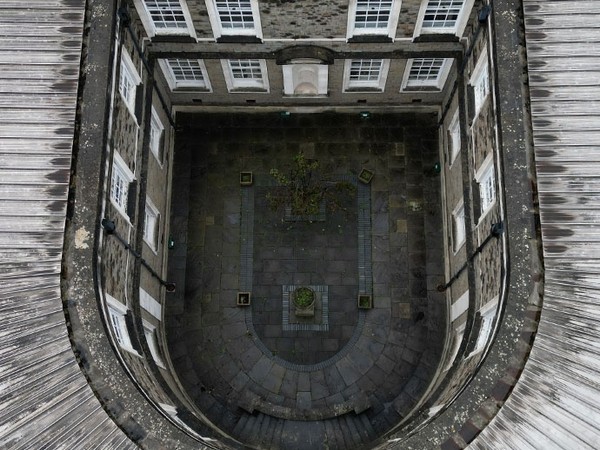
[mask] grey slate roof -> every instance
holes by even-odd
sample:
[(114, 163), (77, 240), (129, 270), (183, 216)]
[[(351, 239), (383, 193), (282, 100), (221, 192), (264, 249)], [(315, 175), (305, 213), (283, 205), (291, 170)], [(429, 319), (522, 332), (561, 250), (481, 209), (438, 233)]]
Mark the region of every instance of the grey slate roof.
[(60, 294), (61, 259), (74, 128), (85, 3), (81, 0), (5, 0), (0, 3), (0, 374), (0, 447), (15, 449), (59, 448), (78, 449), (86, 448), (125, 449), (136, 448), (107, 415), (89, 387), (75, 359), (68, 337)]
[(572, 449), (597, 448), (600, 441), (600, 301), (600, 239), (598, 234), (600, 185), (600, 3), (594, 0), (524, 0), (533, 132), (537, 170), (545, 266), (545, 282), (544, 303), (536, 339), (524, 371), (512, 394), (493, 421), (485, 428), (471, 447), (481, 449)]

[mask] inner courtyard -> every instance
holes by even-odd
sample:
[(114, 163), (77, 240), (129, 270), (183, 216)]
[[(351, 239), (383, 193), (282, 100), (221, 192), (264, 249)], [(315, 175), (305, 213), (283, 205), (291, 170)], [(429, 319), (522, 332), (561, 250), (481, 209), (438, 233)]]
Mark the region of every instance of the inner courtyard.
[[(443, 294), (436, 289), (444, 281), (443, 244), (436, 118), (434, 114), (374, 114), (366, 116), (357, 113), (273, 114), (181, 114), (175, 150), (172, 231), (177, 253), (186, 261), (172, 260), (186, 284), (175, 303), (166, 305), (168, 346), (175, 368), (186, 390), (209, 419), (242, 440), (265, 439), (255, 427), (240, 425), (240, 416), (252, 414), (247, 420), (261, 423), (264, 416), (297, 424), (298, 432), (285, 432), (286, 439), (299, 439), (308, 428), (312, 436), (326, 437), (327, 420), (343, 418), (362, 430), (358, 442), (367, 443), (399, 423), (418, 403), (433, 378), (444, 347), (447, 312)], [(286, 216), (285, 207), (274, 210), (267, 197), (277, 183), (271, 173), (274, 168), (287, 174), (299, 153), (320, 165), (313, 175), (333, 182), (343, 180), (355, 188), (340, 197), (338, 208), (321, 207), (317, 216), (301, 221)], [(310, 317), (296, 317), (290, 294), (298, 286), (309, 286), (317, 292), (316, 312)], [(372, 295), (373, 309), (358, 309), (358, 294)], [(250, 292), (250, 305), (237, 306), (236, 299), (239, 292)], [(370, 183), (358, 181), (363, 168), (375, 173)], [(240, 172), (252, 172), (252, 185), (241, 185)]]

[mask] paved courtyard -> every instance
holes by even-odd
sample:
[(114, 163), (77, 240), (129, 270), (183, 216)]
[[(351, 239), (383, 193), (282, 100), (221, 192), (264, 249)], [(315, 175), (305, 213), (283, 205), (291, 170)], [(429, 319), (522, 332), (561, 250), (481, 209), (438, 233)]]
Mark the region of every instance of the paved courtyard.
[[(191, 115), (178, 122), (184, 127), (177, 143), (173, 210), (174, 236), (179, 245), (171, 259), (186, 287), (167, 309), (169, 348), (183, 385), (206, 415), (234, 436), (252, 441), (254, 420), (297, 423), (296, 438), (306, 432), (327, 437), (327, 427), (342, 417), (349, 424), (356, 420), (366, 435), (360, 442), (371, 440), (402, 419), (422, 396), (436, 368), (443, 347), (445, 315), (443, 296), (434, 290), (443, 279), (439, 178), (433, 168), (438, 158), (434, 115), (381, 115), (363, 121), (356, 115), (333, 114), (295, 115), (285, 119), (274, 113), (261, 115)], [(299, 151), (320, 162), (320, 176), (329, 180), (345, 180), (356, 188), (344, 198), (341, 211), (324, 210), (324, 219), (287, 221), (284, 210), (272, 210), (266, 196), (275, 183), (269, 172), (274, 168), (286, 171)], [(314, 317), (297, 317), (290, 296), (297, 286), (309, 286), (318, 293)], [(357, 307), (358, 294), (372, 294), (374, 309), (362, 310)], [(356, 178), (363, 167), (376, 173), (370, 185), (362, 183)], [(239, 291), (252, 293), (250, 306), (236, 306), (236, 298)], [(240, 186), (240, 171), (253, 171), (254, 183), (250, 186)], [(272, 448), (286, 448), (284, 432), (278, 444), (259, 442)]]

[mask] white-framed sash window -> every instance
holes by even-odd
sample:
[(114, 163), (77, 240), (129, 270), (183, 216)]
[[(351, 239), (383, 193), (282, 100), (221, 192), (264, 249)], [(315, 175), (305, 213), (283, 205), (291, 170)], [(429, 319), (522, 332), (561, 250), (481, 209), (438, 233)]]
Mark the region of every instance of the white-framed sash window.
[(474, 0), (427, 0), (422, 3), (415, 27), (414, 36), (418, 36), (422, 34), (432, 34), (437, 33), (462, 35), (474, 3)]
[(401, 5), (401, 0), (350, 0), (348, 18), (347, 38), (363, 35), (380, 35), (387, 36), (393, 39), (396, 31)]
[(110, 191), (110, 197), (111, 201), (116, 208), (124, 217), (128, 217), (127, 211), (128, 197), (130, 184), (134, 179), (134, 175), (118, 152), (115, 152), (113, 158)]
[(119, 92), (130, 113), (135, 117), (136, 99), (138, 85), (141, 83), (141, 79), (130, 56), (124, 48), (121, 53), (121, 58), (119, 82)]
[(160, 221), (160, 215), (158, 210), (149, 197), (146, 197), (144, 224), (143, 239), (153, 251), (156, 252), (158, 247), (158, 241)]
[(206, 4), (213, 33), (216, 39), (222, 36), (253, 36), (262, 39), (262, 33), (258, 3), (258, 0), (206, 0)]
[(471, 76), (469, 83), (472, 89), (472, 93), (473, 97), (472, 106), (474, 110), (471, 117), (476, 118), (481, 110), (481, 109), (490, 92), (489, 68), (487, 55), (487, 51), (483, 51), (480, 56)]
[(138, 356), (140, 356), (138, 352), (132, 346), (126, 323), (126, 316), (128, 309), (126, 305), (110, 295), (106, 293), (105, 296), (108, 315), (113, 334), (119, 346), (125, 350)]
[(164, 126), (157, 113), (154, 107), (152, 107), (151, 119), (149, 147), (151, 152), (159, 163), (162, 164), (163, 160), (163, 151), (162, 144), (163, 146), (162, 138), (164, 131)]
[(464, 206), (464, 201), (461, 199), (457, 205), (452, 213), (452, 225), (453, 247), (455, 253), (463, 246), (466, 238), (465, 213)]
[(487, 214), (494, 204), (496, 199), (495, 172), (493, 161), (491, 153), (482, 164), (476, 174), (475, 178), (479, 187), (479, 192), (480, 208), (481, 212), (480, 216), (480, 220)]
[(203, 90), (209, 92), (211, 91), (211, 86), (204, 62), (198, 59), (191, 59), (171, 58), (169, 59), (163, 59), (159, 60), (159, 64), (172, 91), (179, 90)]
[(228, 60), (222, 60), (222, 65), (226, 82), (229, 92), (269, 92), (269, 86), (267, 74), (266, 61), (262, 59), (232, 59)]
[(408, 60), (403, 79), (402, 86), (402, 90), (416, 90), (425, 89), (438, 91), (442, 89), (444, 85), (451, 66), (451, 60), (443, 58), (419, 58)]
[(390, 61), (386, 59), (353, 59), (345, 61), (344, 80), (343, 92), (381, 92), (384, 90)]

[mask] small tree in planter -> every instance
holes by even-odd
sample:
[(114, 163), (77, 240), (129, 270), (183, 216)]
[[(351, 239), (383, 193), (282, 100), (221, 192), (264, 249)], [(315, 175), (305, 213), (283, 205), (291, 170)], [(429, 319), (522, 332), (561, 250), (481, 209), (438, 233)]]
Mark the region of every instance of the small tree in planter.
[(295, 312), (296, 316), (310, 317), (314, 316), (315, 296), (315, 292), (311, 288), (307, 287), (298, 287), (293, 293), (293, 301), (295, 308)]
[(370, 309), (373, 307), (373, 303), (372, 296), (368, 294), (359, 294), (358, 297), (358, 307), (361, 309)]
[(275, 168), (271, 169), (270, 173), (280, 185), (267, 194), (267, 198), (272, 208), (276, 210), (284, 206), (290, 207), (293, 216), (314, 216), (319, 214), (322, 202), (332, 211), (342, 208), (341, 201), (343, 195), (348, 195), (354, 192), (356, 188), (349, 182), (329, 182), (322, 180), (318, 175), (319, 161), (306, 159), (302, 151), (294, 157), (294, 164), (288, 175)]

